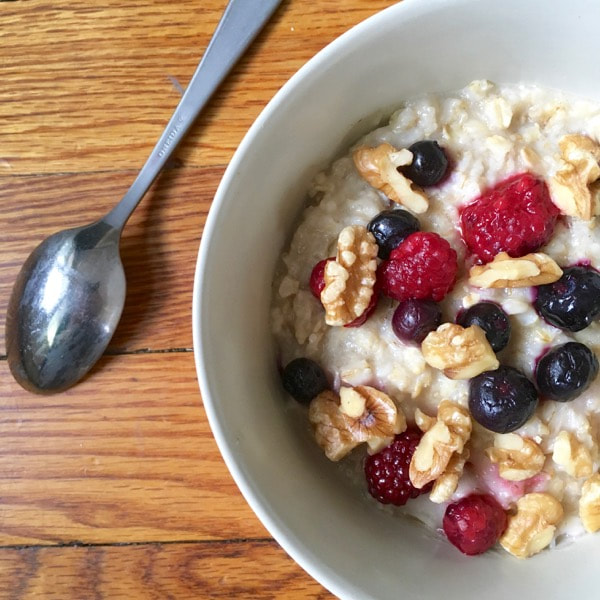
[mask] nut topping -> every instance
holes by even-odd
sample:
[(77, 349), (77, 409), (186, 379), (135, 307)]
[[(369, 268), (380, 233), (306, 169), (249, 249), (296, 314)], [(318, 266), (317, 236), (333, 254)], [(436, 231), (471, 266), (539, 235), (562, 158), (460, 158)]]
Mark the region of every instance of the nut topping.
[(453, 454), (463, 452), (465, 444), (470, 437), (472, 426), (471, 419), (467, 410), (459, 405), (444, 399), (439, 405), (437, 418), (432, 425), (432, 420), (419, 418), (418, 421), (427, 428), (416, 449), (411, 461), (409, 472), (410, 479), (414, 487), (420, 489), (443, 474), (448, 467)]
[(564, 513), (562, 506), (558, 500), (548, 493), (529, 493), (517, 500), (517, 513), (509, 517), (507, 529), (501, 537), (499, 541), (503, 548), (518, 558), (527, 558), (539, 552), (550, 544), (554, 536), (557, 524), (562, 520)]
[(362, 416), (365, 411), (367, 398), (356, 389), (347, 387), (342, 387), (340, 390), (340, 410), (346, 415), (352, 418), (356, 419)]
[(589, 137), (582, 135), (565, 135), (559, 142), (563, 165), (549, 181), (549, 186), (553, 202), (563, 214), (589, 220), (599, 213), (599, 189), (596, 183), (600, 176), (600, 145)]
[(376, 258), (378, 249), (374, 236), (363, 226), (348, 226), (341, 231), (338, 238), (336, 259), (327, 262), (324, 273), (325, 286), (321, 293), (321, 300), (326, 312), (325, 320), (328, 325), (337, 326), (348, 324), (364, 313), (368, 306), (371, 299), (376, 278)]
[(600, 530), (600, 474), (597, 473), (585, 481), (582, 488), (582, 494), (579, 503), (579, 516), (586, 530), (591, 533)]
[(381, 191), (393, 201), (402, 205), (413, 212), (419, 214), (426, 212), (428, 208), (428, 199), (420, 190), (413, 189), (413, 183), (396, 169), (401, 166), (411, 165), (413, 158), (412, 153), (406, 149), (397, 150), (389, 144), (385, 143), (375, 148), (359, 147), (354, 151), (353, 158), (356, 167), (361, 176), (372, 186)]
[(542, 470), (545, 462), (545, 457), (543, 451), (533, 440), (527, 439), (513, 433), (495, 435), (494, 447), (486, 449), (486, 453), (492, 462), (498, 464), (500, 476), (505, 480), (514, 481), (522, 481), (531, 478)]
[(554, 462), (560, 466), (570, 475), (577, 478), (590, 477), (593, 472), (593, 466), (591, 452), (571, 433), (563, 430), (558, 435), (555, 441), (552, 456)]
[(473, 266), (469, 273), (469, 284), (481, 288), (510, 288), (536, 286), (556, 282), (562, 275), (562, 270), (553, 259), (543, 253), (537, 253), (529, 254), (519, 258), (512, 258), (505, 252), (501, 252), (489, 263), (479, 266)]
[(497, 369), (499, 365), (497, 358), (488, 341), (483, 330), (477, 324), (464, 329), (459, 324), (445, 323), (438, 327), (436, 331), (429, 333), (423, 342), (421, 348), (425, 360), (430, 366), (442, 370), (449, 379), (470, 379), (485, 371)]
[(309, 420), (313, 426), (317, 443), (324, 450), (327, 457), (333, 461), (338, 461), (361, 443), (366, 442), (371, 453), (376, 452), (391, 443), (395, 434), (405, 431), (406, 423), (404, 416), (389, 396), (374, 388), (367, 386), (358, 386), (354, 388), (341, 388), (339, 396), (329, 390), (322, 393), (311, 401), (309, 409)]
[(352, 388), (340, 388), (340, 411), (351, 419), (350, 427), (358, 438), (368, 444), (370, 453), (377, 452), (391, 443), (395, 435), (406, 430), (406, 421), (403, 414), (388, 395), (370, 386), (359, 386)]
[(436, 418), (425, 414), (418, 407), (415, 411), (415, 422), (418, 428), (424, 433), (426, 432), (434, 426), (436, 422)]
[(595, 141), (587, 136), (579, 134), (566, 135), (558, 142), (562, 157), (565, 161), (577, 168), (582, 177), (590, 183), (600, 178), (600, 145)]
[(332, 461), (338, 461), (361, 443), (350, 429), (350, 418), (339, 410), (339, 397), (333, 392), (328, 390), (323, 392), (311, 401), (309, 408), (309, 421), (313, 425), (315, 437), (318, 445), (324, 450), (327, 457)]
[(470, 451), (466, 446), (460, 454), (454, 453), (451, 458), (445, 470), (435, 481), (429, 497), (432, 502), (440, 504), (449, 501), (456, 490), (465, 465), (470, 456)]

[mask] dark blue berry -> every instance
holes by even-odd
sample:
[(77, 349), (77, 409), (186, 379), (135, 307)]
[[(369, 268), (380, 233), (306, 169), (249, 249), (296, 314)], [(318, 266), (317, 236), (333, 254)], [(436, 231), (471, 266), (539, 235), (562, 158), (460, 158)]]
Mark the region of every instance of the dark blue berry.
[(491, 302), (482, 302), (472, 306), (468, 309), (458, 315), (457, 323), (463, 327), (468, 327), (472, 325), (478, 325), (484, 332), (494, 352), (498, 352), (505, 348), (509, 341), (511, 329), (509, 318), (499, 305)]
[(508, 433), (517, 429), (526, 423), (533, 414), (538, 404), (538, 394), (534, 385), (523, 373), (511, 367), (501, 366), (498, 369), (481, 373), (470, 381), (469, 396), (469, 409), (473, 418), (482, 426), (496, 433)]
[(306, 358), (298, 358), (290, 362), (285, 368), (282, 376), (283, 386), (288, 393), (298, 401), (306, 404), (323, 391), (329, 387), (326, 375), (321, 367), (315, 362)]
[(446, 173), (448, 166), (448, 160), (444, 151), (436, 141), (428, 140), (423, 140), (413, 144), (408, 149), (413, 153), (413, 159), (411, 164), (400, 168), (402, 173), (416, 184), (423, 187), (432, 186), (440, 182)]
[(411, 234), (420, 230), (420, 224), (417, 218), (407, 211), (400, 209), (387, 210), (380, 213), (371, 220), (367, 228), (374, 236), (378, 246), (378, 256), (383, 259), (389, 258), (390, 252), (400, 244), (407, 237)]
[(442, 318), (441, 309), (437, 303), (427, 300), (409, 299), (400, 302), (395, 311), (392, 317), (392, 327), (394, 332), (399, 339), (405, 342), (415, 342), (420, 344), (430, 332), (435, 330), (440, 325)]
[(554, 283), (538, 286), (535, 307), (539, 314), (549, 323), (561, 329), (575, 332), (583, 329), (600, 316), (600, 273), (588, 266), (575, 266), (564, 269), (561, 278)]
[(553, 348), (540, 359), (535, 370), (535, 377), (537, 385), (542, 397), (561, 402), (567, 402), (574, 399), (587, 389), (598, 374), (599, 366), (598, 360), (594, 353), (586, 346), (577, 342), (569, 342)]

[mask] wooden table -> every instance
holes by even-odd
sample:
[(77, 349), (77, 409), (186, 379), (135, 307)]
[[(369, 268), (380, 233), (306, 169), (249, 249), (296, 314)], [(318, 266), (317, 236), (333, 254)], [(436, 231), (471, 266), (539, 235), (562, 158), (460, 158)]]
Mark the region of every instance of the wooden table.
[(222, 173), (248, 127), (277, 90), (310, 57), (351, 26), (394, 2), (389, 0), (287, 0), (213, 100), (170, 165), (133, 216), (125, 232), (122, 249), (129, 287), (123, 318), (106, 355), (86, 379), (70, 391), (52, 396), (35, 396), (24, 391), (12, 380), (5, 357), (4, 318), (10, 289), (22, 262), (37, 243), (59, 228), (91, 222), (120, 199), (153, 146), (181, 95), (226, 5), (226, 0), (17, 0), (0, 2), (0, 597), (15, 600), (26, 598), (331, 598), (330, 594), (300, 569), (277, 545), (252, 513), (228, 473), (212, 437), (202, 405), (195, 374), (191, 332), (191, 297), (195, 260), (204, 222)]

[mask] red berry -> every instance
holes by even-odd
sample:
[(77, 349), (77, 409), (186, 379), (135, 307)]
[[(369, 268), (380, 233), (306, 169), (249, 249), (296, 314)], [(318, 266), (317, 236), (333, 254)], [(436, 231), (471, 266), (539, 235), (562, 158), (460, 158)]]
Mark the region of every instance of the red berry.
[(358, 327), (364, 324), (375, 310), (378, 302), (379, 296), (375, 289), (369, 303), (367, 307), (363, 313), (351, 322), (343, 326), (349, 328), (353, 328)]
[(470, 251), (483, 262), (490, 262), (499, 252), (506, 252), (513, 257), (519, 257), (534, 252), (550, 240), (560, 210), (552, 203), (546, 183), (529, 173), (521, 173), (501, 182), (483, 194), (477, 200), (461, 209), (460, 218), (463, 238)]
[(335, 260), (335, 257), (329, 257), (318, 262), (313, 268), (310, 277), (309, 285), (312, 293), (316, 298), (320, 300), (320, 295), (325, 286), (324, 273), (326, 264), (330, 261)]
[(443, 528), (449, 541), (463, 553), (467, 555), (481, 554), (493, 546), (506, 529), (507, 523), (507, 517), (505, 512), (497, 501), (491, 495), (483, 495), (473, 494), (447, 506), (443, 521)]
[(365, 464), (365, 472), (369, 493), (381, 503), (402, 506), (409, 500), (429, 491), (432, 487), (432, 483), (421, 489), (414, 488), (409, 478), (409, 468), (412, 457), (422, 436), (421, 432), (415, 429), (409, 429), (401, 434), (397, 435), (391, 444), (376, 454), (367, 457)]
[(432, 300), (437, 302), (441, 301), (452, 288), (454, 284), (458, 267), (457, 260), (457, 254), (447, 241), (435, 233), (415, 232), (407, 237), (404, 241), (391, 252), (389, 260), (383, 262), (378, 269), (378, 283), (383, 294), (400, 301), (410, 299)]
[[(335, 259), (334, 257), (330, 257), (320, 261), (313, 267), (310, 278), (309, 285), (312, 293), (320, 302), (320, 295), (325, 286), (324, 272), (327, 262)], [(374, 292), (368, 305), (364, 312), (354, 320), (343, 326), (350, 328), (359, 327), (365, 323), (376, 308), (378, 301), (378, 292), (374, 288)]]

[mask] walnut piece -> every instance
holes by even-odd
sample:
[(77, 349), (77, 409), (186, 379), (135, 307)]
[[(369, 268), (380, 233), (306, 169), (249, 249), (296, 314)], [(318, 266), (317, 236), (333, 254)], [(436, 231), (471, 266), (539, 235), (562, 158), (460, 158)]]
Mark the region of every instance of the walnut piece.
[(428, 200), (422, 191), (413, 188), (413, 183), (398, 171), (398, 167), (412, 164), (413, 154), (407, 149), (398, 150), (389, 144), (385, 143), (374, 148), (360, 147), (354, 151), (353, 158), (355, 165), (360, 175), (371, 185), (381, 191), (393, 201), (418, 214), (426, 212), (428, 208)]
[(461, 453), (454, 453), (451, 458), (445, 470), (435, 481), (429, 497), (432, 502), (440, 504), (449, 501), (456, 490), (464, 469), (465, 464), (470, 457), (470, 453), (469, 449), (465, 447)]
[(541, 448), (532, 440), (525, 438), (513, 433), (494, 435), (494, 447), (486, 449), (485, 452), (493, 463), (498, 464), (500, 476), (505, 480), (514, 481), (522, 481), (530, 478), (542, 471), (545, 461), (545, 456)]
[(600, 178), (600, 145), (590, 137), (579, 134), (564, 135), (559, 142), (559, 146), (563, 160), (576, 167), (578, 171), (587, 182), (590, 183)]
[(583, 444), (570, 432), (562, 430), (558, 435), (555, 441), (552, 456), (554, 462), (560, 466), (570, 475), (577, 478), (590, 477), (593, 472), (593, 463), (591, 454), (587, 447)]
[(442, 370), (449, 379), (469, 379), (487, 370), (494, 370), (498, 368), (499, 363), (482, 329), (475, 324), (465, 329), (459, 325), (445, 322), (434, 331), (429, 333), (422, 343), (421, 348), (424, 359), (430, 366)]
[(424, 433), (434, 426), (437, 420), (435, 417), (432, 417), (424, 413), (418, 408), (415, 411), (415, 422), (418, 428)]
[(582, 492), (579, 503), (579, 515), (586, 531), (592, 533), (600, 530), (600, 474), (596, 473), (584, 482), (582, 488)]
[(597, 142), (586, 136), (578, 134), (565, 135), (559, 142), (563, 165), (549, 181), (549, 186), (552, 200), (563, 214), (580, 218), (586, 220), (590, 220), (600, 212), (600, 189), (596, 181), (600, 178), (600, 146)]
[(501, 537), (499, 541), (503, 548), (518, 558), (527, 558), (539, 552), (550, 544), (554, 536), (556, 526), (562, 520), (564, 513), (562, 506), (558, 500), (548, 493), (530, 493), (521, 497), (517, 502), (517, 509), (516, 514), (509, 516), (507, 529)]
[(402, 411), (398, 409), (393, 401), (387, 394), (370, 386), (357, 386), (353, 388), (344, 387), (340, 388), (340, 411), (350, 418), (350, 427), (357, 437), (368, 444), (370, 453), (375, 453), (387, 446), (393, 441), (395, 435), (406, 430), (407, 426), (405, 417)]
[(419, 418), (418, 422), (427, 427), (412, 457), (409, 469), (409, 475), (412, 485), (419, 489), (441, 476), (447, 469), (454, 453), (462, 453), (465, 445), (471, 436), (472, 424), (469, 412), (461, 406), (450, 401), (443, 400), (438, 407), (438, 413), (434, 423), (430, 420)]
[(324, 273), (325, 286), (321, 293), (321, 301), (326, 311), (325, 320), (328, 325), (337, 326), (348, 324), (364, 313), (370, 303), (376, 278), (376, 272), (377, 264), (376, 259), (378, 248), (374, 236), (363, 226), (348, 226), (341, 231), (338, 238), (336, 259), (327, 262)]
[(339, 410), (339, 397), (332, 391), (326, 390), (312, 400), (309, 407), (309, 420), (313, 427), (317, 444), (324, 450), (327, 457), (332, 461), (338, 461), (361, 443), (350, 428), (350, 418)]
[(512, 258), (505, 252), (501, 252), (489, 263), (479, 266), (473, 266), (469, 273), (469, 284), (481, 288), (510, 288), (536, 286), (556, 282), (562, 275), (562, 270), (554, 260), (544, 253), (537, 253), (529, 254), (519, 258)]
[(329, 390), (323, 392), (311, 401), (309, 408), (309, 420), (313, 427), (316, 441), (331, 461), (338, 461), (361, 443), (366, 442), (371, 452), (376, 452), (390, 443), (395, 435), (406, 430), (406, 421), (403, 413), (396, 406), (391, 398), (377, 389), (367, 386), (358, 386), (354, 388), (341, 388), (340, 396)]

